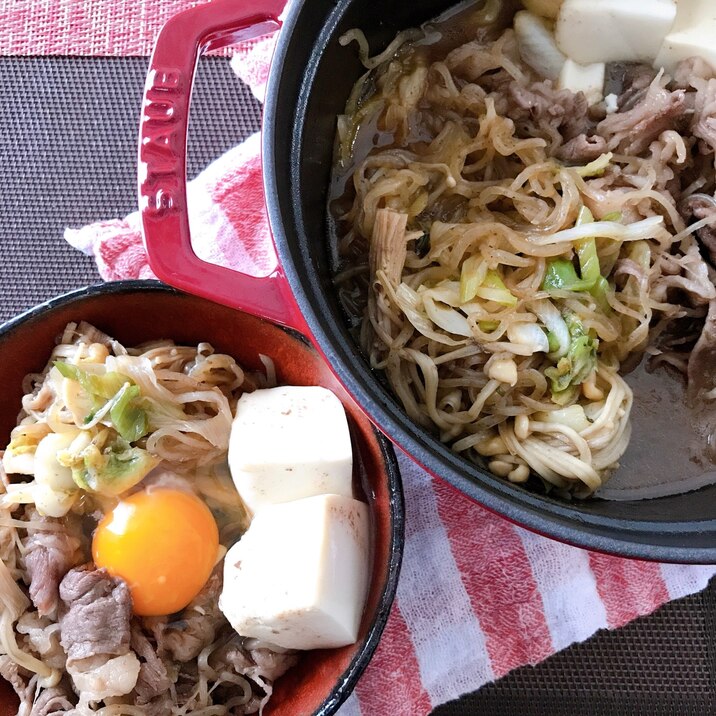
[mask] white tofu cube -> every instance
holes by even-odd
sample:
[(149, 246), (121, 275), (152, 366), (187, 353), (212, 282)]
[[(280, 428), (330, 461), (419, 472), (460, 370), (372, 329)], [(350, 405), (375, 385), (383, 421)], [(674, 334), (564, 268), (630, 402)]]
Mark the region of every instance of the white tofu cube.
[(225, 556), (223, 589), (218, 605), (239, 635), (261, 639), (285, 648), (298, 649), (333, 648), (356, 642), (368, 584), (369, 556), (369, 525), (367, 505), (354, 499), (336, 495), (322, 495), (262, 508), (240, 540)]
[(352, 497), (352, 449), (348, 424), (343, 406), (336, 396), (325, 388), (314, 386), (283, 386), (244, 394), (238, 402), (231, 432), (228, 456), (230, 470), (237, 489), (249, 511), (255, 514), (262, 506), (328, 493)]
[(671, 72), (679, 62), (690, 57), (699, 56), (716, 69), (716, 2), (712, 0), (678, 0), (676, 18), (671, 30), (666, 36), (654, 63), (654, 67), (659, 68), (664, 67), (667, 72)]
[(575, 93), (582, 91), (590, 105), (596, 104), (602, 100), (605, 77), (605, 63), (595, 63), (588, 65), (581, 65), (568, 58), (564, 64), (559, 76), (558, 85), (559, 89), (567, 89)]
[(557, 44), (562, 52), (573, 60), (583, 65), (614, 61), (624, 61), (653, 62), (665, 37), (672, 27), (676, 14), (676, 3), (672, 0), (564, 0), (559, 12), (555, 30)]

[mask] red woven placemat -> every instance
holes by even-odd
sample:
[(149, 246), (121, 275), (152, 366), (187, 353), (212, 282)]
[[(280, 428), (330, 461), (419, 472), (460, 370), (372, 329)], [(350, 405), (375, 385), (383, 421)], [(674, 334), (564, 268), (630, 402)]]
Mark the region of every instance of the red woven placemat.
[(141, 56), (150, 55), (154, 39), (159, 29), (169, 17), (181, 10), (205, 3), (207, 0), (0, 0), (0, 55), (26, 55)]

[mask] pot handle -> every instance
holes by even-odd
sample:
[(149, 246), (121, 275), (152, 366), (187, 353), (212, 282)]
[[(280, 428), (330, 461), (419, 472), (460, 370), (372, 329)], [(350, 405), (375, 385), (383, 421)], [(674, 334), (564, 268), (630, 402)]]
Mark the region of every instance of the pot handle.
[(255, 277), (204, 261), (195, 254), (191, 244), (187, 205), (186, 156), (189, 110), (193, 80), (199, 56), (204, 50), (214, 50), (261, 35), (280, 26), (278, 19), (286, 0), (218, 0), (181, 12), (170, 18), (160, 31), (150, 63), (144, 91), (140, 123), (138, 157), (138, 191), (144, 241), (151, 268), (159, 278), (173, 286), (309, 334), (282, 270), (278, 267), (267, 277)]

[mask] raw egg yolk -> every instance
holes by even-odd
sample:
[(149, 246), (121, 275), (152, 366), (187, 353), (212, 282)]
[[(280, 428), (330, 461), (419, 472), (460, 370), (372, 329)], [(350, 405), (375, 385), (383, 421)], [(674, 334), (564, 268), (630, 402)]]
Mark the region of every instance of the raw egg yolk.
[(128, 585), (133, 601), (134, 613), (144, 616), (168, 615), (182, 609), (196, 596), (208, 579), (216, 561), (218, 550), (218, 528), (210, 511), (200, 499), (191, 494), (173, 489), (159, 488), (133, 494), (123, 500), (99, 522), (93, 539), (92, 551), (95, 564), (106, 569), (111, 575), (122, 578)]

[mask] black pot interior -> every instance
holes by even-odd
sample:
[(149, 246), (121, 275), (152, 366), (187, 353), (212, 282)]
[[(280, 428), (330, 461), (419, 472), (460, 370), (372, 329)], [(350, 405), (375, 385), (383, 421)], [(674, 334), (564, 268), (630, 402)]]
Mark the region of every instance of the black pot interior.
[[(332, 286), (327, 235), (327, 199), (334, 144), (336, 116), (342, 112), (351, 87), (363, 72), (354, 44), (341, 48), (337, 37), (354, 26), (364, 30), (372, 53), (382, 50), (399, 30), (418, 25), (451, 7), (443, 0), (385, 0), (378, 5), (372, 0), (307, 0), (290, 12), (273, 63), (265, 114), (264, 159), (269, 216), (283, 266), (313, 334), (342, 381), (383, 431), (430, 471), (493, 510), (518, 523), (561, 540), (594, 549), (631, 556), (671, 561), (716, 562), (716, 485), (680, 495), (651, 500), (614, 502), (596, 499), (568, 502), (541, 494), (538, 489), (516, 486), (489, 474), (451, 452), (435, 438), (409, 421), (398, 403), (371, 372), (361, 352), (349, 334), (345, 316)], [(632, 441), (649, 440), (649, 436), (633, 434)], [(672, 451), (683, 449), (676, 440)]]

